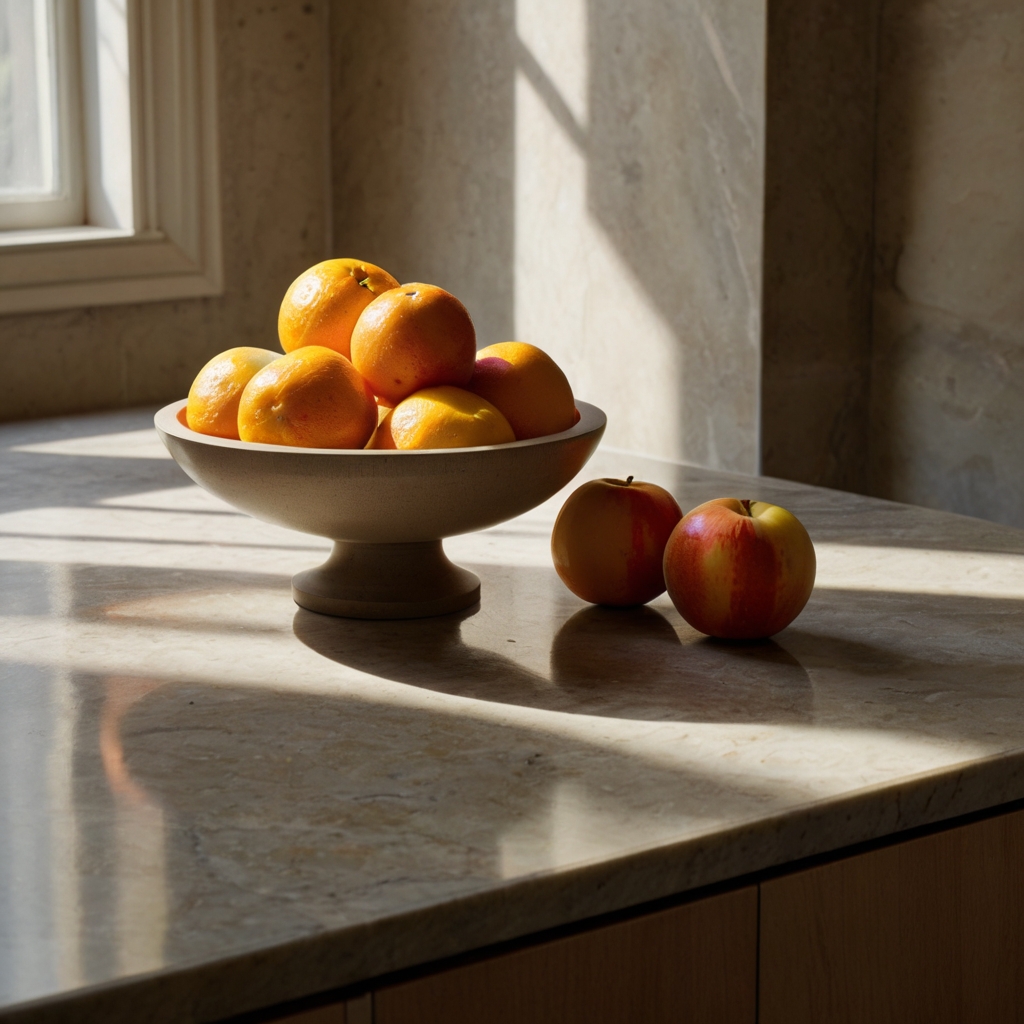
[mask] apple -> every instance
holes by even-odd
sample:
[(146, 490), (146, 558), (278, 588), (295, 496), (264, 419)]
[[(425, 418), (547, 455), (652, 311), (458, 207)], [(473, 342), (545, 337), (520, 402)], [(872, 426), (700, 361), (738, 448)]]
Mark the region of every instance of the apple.
[(583, 484), (569, 496), (557, 517), (552, 534), (551, 547), (555, 569), (568, 588), (584, 600), (601, 605), (630, 606), (643, 604), (664, 592), (663, 555), (667, 539), (682, 516), (681, 509), (669, 492), (654, 484), (635, 481), (631, 475), (626, 480), (596, 479)]
[(805, 606), (814, 586), (816, 563), (814, 547), (803, 524), (786, 509), (764, 502), (721, 497), (698, 506), (681, 519), (667, 542), (664, 555), (664, 573), (669, 596), (684, 619), (698, 631), (722, 639), (753, 639), (771, 636), (791, 623)]

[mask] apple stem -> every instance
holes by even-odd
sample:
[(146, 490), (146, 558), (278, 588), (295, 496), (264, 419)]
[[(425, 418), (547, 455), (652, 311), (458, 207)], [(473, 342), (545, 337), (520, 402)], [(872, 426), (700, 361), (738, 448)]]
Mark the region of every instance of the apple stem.
[(741, 503), (747, 515), (750, 516), (751, 514), (750, 508), (751, 504), (751, 499), (741, 499)]
[(626, 481), (626, 485), (629, 486), (632, 482), (634, 478), (631, 474), (630, 476), (627, 477)]

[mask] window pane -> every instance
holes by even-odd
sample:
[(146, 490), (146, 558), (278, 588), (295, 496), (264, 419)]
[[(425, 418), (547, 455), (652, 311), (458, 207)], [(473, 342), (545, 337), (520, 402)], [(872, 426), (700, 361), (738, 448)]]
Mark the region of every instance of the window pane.
[(51, 194), (56, 191), (55, 157), (54, 34), (52, 11), (49, 0), (0, 0), (0, 200)]

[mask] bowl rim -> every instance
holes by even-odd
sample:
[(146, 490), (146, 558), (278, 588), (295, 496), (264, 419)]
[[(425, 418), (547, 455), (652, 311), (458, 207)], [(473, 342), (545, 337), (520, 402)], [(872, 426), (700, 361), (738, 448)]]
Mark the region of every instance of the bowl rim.
[(296, 455), (356, 456), (374, 458), (393, 458), (438, 457), (455, 453), (474, 453), (528, 448), (590, 435), (604, 430), (607, 422), (606, 414), (597, 406), (577, 400), (575, 404), (580, 413), (580, 420), (567, 430), (534, 438), (500, 444), (469, 447), (404, 450), (373, 450), (349, 448), (318, 448), (248, 442), (207, 435), (192, 430), (178, 421), (178, 414), (187, 404), (187, 398), (168, 403), (154, 414), (154, 424), (158, 431), (184, 441), (248, 452), (261, 452)]

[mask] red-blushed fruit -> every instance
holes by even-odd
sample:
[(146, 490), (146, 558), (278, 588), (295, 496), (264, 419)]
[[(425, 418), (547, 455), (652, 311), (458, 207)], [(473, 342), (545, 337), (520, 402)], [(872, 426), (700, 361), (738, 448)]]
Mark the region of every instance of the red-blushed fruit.
[(706, 502), (685, 515), (672, 532), (664, 551), (664, 574), (669, 594), (682, 617), (698, 631), (722, 639), (755, 639), (769, 637), (789, 625), (803, 609), (813, 589), (816, 565), (814, 548), (805, 528), (795, 516), (778, 506), (756, 501), (722, 498)]
[(485, 399), (501, 411), (508, 420), (518, 440), (529, 439), (568, 430), (578, 419), (571, 388), (565, 375), (551, 357), (537, 347), (527, 343), (512, 341), (488, 346), (477, 353), (474, 374), (466, 388)]
[(585, 483), (570, 495), (556, 519), (551, 540), (552, 557), (557, 573), (570, 590), (584, 600), (597, 604), (616, 606), (642, 605), (664, 592), (663, 554), (666, 541), (683, 513), (670, 493), (654, 484), (635, 481), (630, 477), (626, 480), (596, 479)]

